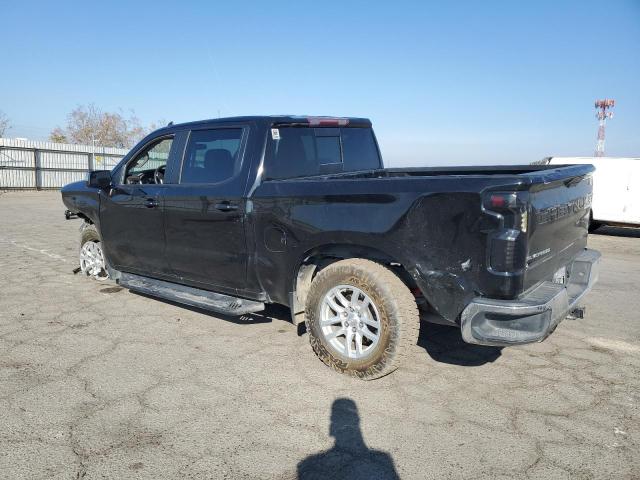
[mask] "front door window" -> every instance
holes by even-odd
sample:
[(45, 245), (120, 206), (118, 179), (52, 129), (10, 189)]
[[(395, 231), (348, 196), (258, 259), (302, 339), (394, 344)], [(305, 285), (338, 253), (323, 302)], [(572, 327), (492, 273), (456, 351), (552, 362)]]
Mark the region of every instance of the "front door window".
[(127, 166), (125, 173), (125, 184), (160, 184), (164, 183), (164, 177), (173, 139), (174, 138), (163, 138), (151, 144), (136, 156)]

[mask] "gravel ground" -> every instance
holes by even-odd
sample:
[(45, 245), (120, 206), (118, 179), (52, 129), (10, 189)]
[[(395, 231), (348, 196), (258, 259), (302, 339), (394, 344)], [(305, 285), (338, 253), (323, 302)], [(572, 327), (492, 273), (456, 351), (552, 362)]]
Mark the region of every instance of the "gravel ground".
[(80, 220), (65, 221), (58, 192), (23, 192), (0, 194), (0, 477), (13, 479), (182, 478), (429, 478), (640, 478), (640, 320), (640, 231), (604, 228), (590, 238), (590, 246), (603, 252), (601, 279), (587, 299), (587, 319), (563, 322), (552, 336), (541, 344), (502, 349), (464, 345), (457, 329), (423, 324), (413, 363), (378, 381), (365, 383), (335, 374), (314, 357), (307, 338), (286, 321), (287, 311), (273, 306), (263, 314), (238, 319), (221, 317), (138, 295), (109, 283), (93, 282), (74, 274)]

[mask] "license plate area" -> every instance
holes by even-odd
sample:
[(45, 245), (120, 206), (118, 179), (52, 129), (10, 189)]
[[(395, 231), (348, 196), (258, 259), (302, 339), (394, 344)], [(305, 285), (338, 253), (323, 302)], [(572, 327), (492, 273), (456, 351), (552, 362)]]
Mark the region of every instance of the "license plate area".
[(553, 279), (553, 283), (559, 284), (563, 284), (563, 286), (566, 282), (567, 276), (567, 270), (565, 265), (558, 270), (554, 273)]

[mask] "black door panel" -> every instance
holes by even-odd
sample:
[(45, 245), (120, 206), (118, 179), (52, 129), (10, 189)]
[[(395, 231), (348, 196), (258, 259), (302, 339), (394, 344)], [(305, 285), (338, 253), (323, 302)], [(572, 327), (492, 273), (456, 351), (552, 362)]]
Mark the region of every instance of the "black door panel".
[[(114, 268), (147, 276), (172, 274), (165, 256), (166, 247), (164, 227), (163, 193), (170, 185), (156, 183), (170, 171), (177, 151), (173, 134), (151, 138), (132, 155), (131, 159), (114, 178), (114, 184), (110, 191), (101, 196), (100, 211), (100, 229), (107, 258)], [(157, 176), (158, 170), (164, 171), (165, 175)]]
[(231, 294), (246, 288), (248, 250), (245, 235), (245, 201), (243, 197), (247, 182), (249, 162), (243, 162), (248, 132), (248, 127), (229, 125), (221, 128), (192, 130), (188, 137), (178, 185), (172, 185), (166, 190), (164, 199), (165, 225), (168, 264), (180, 281)]
[[(244, 228), (244, 200), (237, 198), (221, 197), (216, 195), (215, 187), (179, 185), (171, 187), (164, 200), (168, 257), (168, 262), (174, 273), (184, 280), (221, 287), (225, 290), (243, 288), (246, 280), (247, 252)], [(221, 205), (236, 207), (232, 209), (220, 208)]]
[(104, 196), (101, 201), (101, 233), (104, 240), (106, 256), (116, 269), (128, 271), (134, 271), (143, 274), (162, 273), (167, 274), (169, 270), (165, 257), (164, 221), (162, 208), (162, 192), (165, 187), (161, 185), (150, 185), (123, 185), (115, 186), (108, 195)]

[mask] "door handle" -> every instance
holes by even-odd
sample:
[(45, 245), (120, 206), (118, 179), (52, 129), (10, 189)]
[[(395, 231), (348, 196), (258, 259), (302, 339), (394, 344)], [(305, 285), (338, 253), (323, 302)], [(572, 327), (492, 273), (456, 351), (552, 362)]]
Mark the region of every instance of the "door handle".
[(145, 201), (144, 205), (148, 208), (154, 208), (158, 206), (158, 201), (155, 199), (151, 198), (147, 198)]
[(215, 205), (215, 208), (219, 210), (224, 212), (233, 211), (238, 209), (238, 205), (233, 204), (227, 201), (225, 201)]

